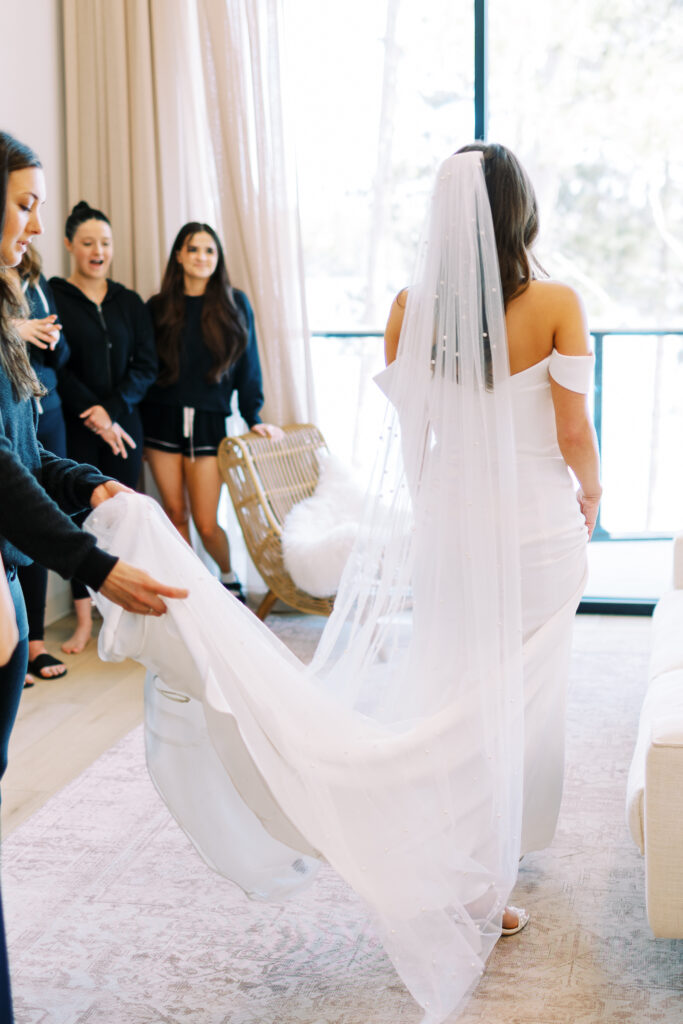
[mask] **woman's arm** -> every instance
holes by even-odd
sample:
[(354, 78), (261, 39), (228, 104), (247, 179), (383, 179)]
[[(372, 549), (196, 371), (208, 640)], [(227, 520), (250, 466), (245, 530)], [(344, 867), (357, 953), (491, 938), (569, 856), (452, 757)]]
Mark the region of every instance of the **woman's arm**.
[(239, 302), (247, 320), (248, 340), (246, 349), (235, 365), (234, 379), (234, 387), (238, 395), (238, 404), (241, 415), (250, 428), (261, 423), (260, 412), (264, 402), (262, 374), (258, 350), (253, 310), (247, 296), (235, 290), (235, 299)]
[(45, 450), (39, 441), (40, 468), (37, 474), (39, 484), (59, 507), (68, 515), (73, 515), (90, 507), (90, 497), (94, 488), (110, 479), (93, 466), (57, 456)]
[[(130, 612), (160, 616), (168, 610), (162, 598), (183, 599), (190, 593), (186, 589), (173, 587), (160, 583), (146, 572), (118, 559), (99, 587), (99, 592), (109, 600)], [(126, 486), (115, 480), (109, 480), (96, 488), (91, 495), (90, 503), (94, 509), (104, 502), (122, 492), (134, 493)]]
[[(58, 340), (54, 347), (44, 353), (43, 358), (44, 364), (56, 371), (60, 370), (68, 361), (70, 354), (70, 349), (62, 328), (60, 323), (60, 335)], [(57, 309), (52, 290), (46, 279), (41, 275), (39, 284), (47, 303), (50, 315), (57, 315), (57, 321), (59, 324), (59, 318)]]
[[(124, 318), (130, 321), (132, 333), (132, 352), (125, 375), (107, 398), (99, 402), (115, 423), (125, 413), (129, 413), (141, 402), (149, 388), (157, 380), (158, 370), (158, 362), (152, 320), (149, 311), (138, 294), (126, 290), (123, 301), (129, 304), (129, 317)], [(88, 403), (94, 405), (99, 403)]]
[[(19, 551), (67, 579), (76, 576), (96, 590), (111, 569), (116, 559), (96, 548), (96, 538), (77, 527), (70, 518), (47, 493), (33, 474), (7, 445), (4, 437), (0, 436), (0, 487), (3, 497), (0, 507), (0, 536)], [(88, 470), (94, 475), (98, 484), (107, 479), (90, 467), (75, 467)], [(87, 499), (81, 507), (90, 507)]]
[[(587, 395), (564, 387), (551, 376), (551, 391), (555, 412), (558, 442), (564, 460), (574, 473), (579, 483), (580, 488), (578, 499), (591, 537), (596, 522), (602, 491), (600, 480), (599, 454), (596, 435), (589, 411)], [(585, 311), (578, 295), (570, 288), (563, 287), (558, 290), (557, 305), (557, 317), (554, 335), (554, 347), (561, 355), (585, 357), (591, 352)]]
[(558, 442), (564, 460), (574, 473), (580, 485), (578, 500), (585, 518), (590, 537), (595, 526), (602, 493), (600, 477), (599, 455), (596, 434), (591, 420), (586, 396), (570, 391), (558, 384), (551, 377), (551, 391), (555, 408)]
[[(0, 481), (4, 500), (0, 504), (0, 535), (20, 551), (67, 579), (75, 577), (128, 611), (146, 614), (161, 615), (167, 610), (163, 598), (185, 598), (189, 592), (183, 588), (175, 588), (159, 582), (147, 574), (99, 548), (93, 535), (78, 528), (56, 505), (15, 455), (0, 443)], [(93, 489), (86, 505), (95, 507), (127, 487), (98, 475), (103, 482)]]
[(407, 299), (408, 289), (403, 289), (395, 298), (392, 304), (384, 334), (385, 356), (386, 365), (388, 365), (396, 359)]
[(42, 274), (37, 282), (25, 288), (24, 294), (28, 307), (29, 317), (15, 321), (17, 331), (30, 347), (29, 352), (32, 363), (55, 370), (65, 362), (69, 352), (67, 344), (60, 344), (62, 329), (50, 287)]
[(87, 386), (73, 370), (68, 360), (58, 371), (58, 391), (63, 403), (67, 410), (77, 416), (85, 409), (97, 404), (99, 400), (98, 396)]
[(142, 614), (163, 615), (168, 609), (162, 598), (182, 599), (190, 595), (187, 589), (174, 587), (161, 583), (142, 570), (122, 561), (118, 560), (100, 587), (99, 592), (109, 600), (130, 612)]
[(48, 354), (52, 352), (59, 342), (61, 327), (57, 322), (57, 315), (51, 314), (41, 318), (14, 320), (14, 326), (17, 332), (27, 344), (35, 346), (43, 355), (43, 362), (45, 362)]

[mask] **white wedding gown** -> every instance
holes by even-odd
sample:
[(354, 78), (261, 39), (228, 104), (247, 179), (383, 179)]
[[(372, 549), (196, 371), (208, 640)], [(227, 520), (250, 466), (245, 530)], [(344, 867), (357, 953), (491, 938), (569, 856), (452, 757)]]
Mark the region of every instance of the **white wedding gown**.
[(546, 847), (553, 838), (561, 800), (564, 765), (565, 700), (573, 618), (585, 586), (587, 574), (586, 527), (577, 502), (574, 485), (558, 446), (549, 376), (570, 390), (588, 394), (593, 376), (593, 356), (564, 356), (554, 350), (551, 356), (512, 377), (515, 444), (517, 455), (523, 645), (524, 726), (525, 736), (524, 787), (521, 853)]
[(557, 442), (549, 374), (566, 388), (587, 392), (591, 357), (552, 357), (510, 378), (498, 257), (481, 152), (450, 156), (439, 168), (403, 320), (398, 358), (377, 380), (389, 398), (376, 463), (357, 539), (343, 575), (333, 610), (311, 665), (306, 667), (213, 578), (150, 499), (123, 494), (105, 502), (86, 521), (102, 546), (163, 581), (187, 587), (191, 594), (160, 618), (131, 615), (97, 596), (104, 620), (99, 649), (104, 658), (134, 657), (146, 665), (146, 740), (149, 771), (171, 811), (209, 863), (255, 898), (282, 898), (309, 883), (324, 857), (368, 904), (386, 952), (423, 1012), (423, 1024), (439, 1024), (462, 1006), (477, 984), (500, 933), (502, 914), (516, 880), (520, 852), (548, 844), (555, 828), (562, 786), (564, 707), (571, 624), (585, 574), (586, 531)]
[[(348, 707), (212, 577), (150, 498), (120, 494), (94, 511), (85, 524), (102, 546), (160, 579), (190, 588), (187, 601), (168, 601), (169, 612), (161, 618), (131, 615), (96, 595), (104, 621), (98, 646), (103, 659), (135, 658), (148, 667), (145, 694), (147, 759), (151, 776), (172, 813), (208, 863), (257, 899), (279, 899), (310, 883), (321, 858), (327, 859), (372, 906), (387, 951), (430, 1022), (441, 1021), (470, 992), (499, 933), (485, 922), (492, 911), (490, 873), (483, 871), (491, 832), (489, 813), (468, 783), (487, 763), (467, 722), (476, 720), (478, 689), (407, 729)], [(562, 794), (564, 703), (572, 618), (584, 584), (586, 533), (571, 479), (558, 448), (548, 374), (576, 390), (587, 391), (592, 359), (554, 356), (511, 378), (519, 477), (523, 624), (524, 772), (523, 852), (551, 841)], [(462, 908), (481, 919), (478, 933), (464, 920)], [(425, 764), (438, 764), (443, 784), (435, 785)], [(449, 606), (444, 601), (444, 629), (448, 624)]]

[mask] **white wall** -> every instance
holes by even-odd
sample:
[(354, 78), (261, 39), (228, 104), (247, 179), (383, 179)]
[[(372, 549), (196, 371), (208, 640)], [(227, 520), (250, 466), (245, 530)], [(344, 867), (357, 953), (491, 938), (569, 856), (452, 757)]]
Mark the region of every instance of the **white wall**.
[[(63, 227), (66, 214), (66, 163), (61, 0), (1, 0), (0, 5), (0, 129), (10, 132), (37, 151), (45, 170), (47, 185), (47, 202), (43, 210), (45, 231), (38, 244), (43, 257), (46, 276), (68, 272), (63, 243)], [(63, 580), (51, 574), (48, 595), (46, 621), (51, 622), (70, 608), (70, 589)]]
[(0, 64), (2, 79), (0, 90), (0, 129), (11, 132), (37, 152), (45, 169), (48, 197), (44, 209), (45, 233), (37, 244), (43, 255), (47, 277), (68, 270), (63, 245), (63, 227), (66, 214), (66, 167), (62, 32), (61, 27), (61, 0), (3, 0), (0, 4)]

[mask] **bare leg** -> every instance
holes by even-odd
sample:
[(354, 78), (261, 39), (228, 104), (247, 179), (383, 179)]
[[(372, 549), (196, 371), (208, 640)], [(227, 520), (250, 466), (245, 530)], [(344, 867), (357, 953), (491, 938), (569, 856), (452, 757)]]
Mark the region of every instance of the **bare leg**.
[(185, 484), (183, 468), (183, 457), (180, 453), (164, 452), (155, 449), (145, 448), (145, 457), (149, 465), (157, 487), (159, 491), (164, 511), (186, 542), (190, 544), (189, 519), (189, 507)]
[(82, 652), (91, 637), (92, 629), (92, 610), (90, 597), (75, 599), (74, 604), (77, 622), (76, 628), (72, 636), (61, 645), (64, 652), (76, 654)]
[(206, 551), (218, 565), (222, 573), (229, 573), (231, 568), (229, 544), (227, 536), (217, 521), (218, 507), (222, 483), (218, 467), (217, 456), (200, 456), (193, 461), (188, 458), (183, 457), (183, 466), (193, 521)]

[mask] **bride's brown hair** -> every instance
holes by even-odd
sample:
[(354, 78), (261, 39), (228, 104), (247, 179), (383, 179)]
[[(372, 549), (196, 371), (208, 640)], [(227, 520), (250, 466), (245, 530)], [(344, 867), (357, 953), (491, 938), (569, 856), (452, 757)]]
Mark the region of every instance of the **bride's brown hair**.
[(491, 208), (505, 308), (513, 297), (523, 294), (534, 276), (532, 266), (544, 273), (542, 269), (529, 250), (538, 234), (539, 226), (536, 196), (528, 175), (515, 155), (508, 149), (500, 144), (477, 142), (461, 147), (457, 153), (480, 151), (483, 156), (483, 167), (488, 196)]

